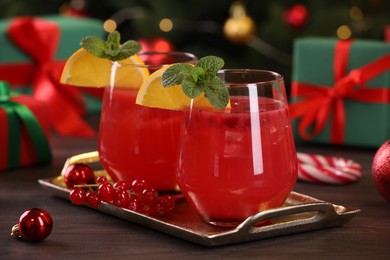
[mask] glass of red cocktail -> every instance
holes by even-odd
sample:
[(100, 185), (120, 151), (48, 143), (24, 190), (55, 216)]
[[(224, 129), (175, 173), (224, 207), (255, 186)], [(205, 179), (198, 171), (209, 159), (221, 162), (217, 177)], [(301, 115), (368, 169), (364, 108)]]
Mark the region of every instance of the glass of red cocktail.
[[(109, 86), (105, 88), (103, 97), (99, 132), (98, 149), (101, 162), (107, 172), (114, 181), (121, 180), (131, 182), (135, 179), (141, 179), (147, 181), (151, 187), (160, 190), (172, 190), (177, 188), (174, 165), (178, 146), (177, 140), (183, 115), (182, 111), (168, 110), (137, 105), (135, 101), (139, 89), (150, 73), (164, 66), (174, 63), (195, 63), (197, 59), (194, 55), (182, 52), (159, 53), (155, 52), (145, 52), (137, 55), (146, 64), (122, 64), (118, 62), (112, 62)], [(135, 74), (142, 80), (121, 80), (125, 77), (130, 77)], [(121, 85), (121, 82), (136, 82), (133, 86)]]
[(218, 76), (223, 80), (229, 91), (230, 101), (228, 107), (222, 110), (212, 109), (201, 109), (194, 107), (189, 107), (185, 112), (179, 145), (177, 168), (177, 182), (186, 199), (206, 222), (217, 225), (232, 226), (237, 225), (250, 216), (260, 211), (281, 206), (291, 191), (297, 179), (297, 163), (295, 147), (288, 112), (288, 106), (283, 77), (276, 73), (268, 71), (245, 69), (226, 69), (218, 72)]

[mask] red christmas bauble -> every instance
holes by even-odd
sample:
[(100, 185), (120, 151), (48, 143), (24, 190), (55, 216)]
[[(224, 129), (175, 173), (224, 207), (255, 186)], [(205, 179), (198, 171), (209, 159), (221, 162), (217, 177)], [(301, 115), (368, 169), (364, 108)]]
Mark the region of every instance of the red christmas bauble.
[(79, 163), (71, 165), (65, 170), (64, 179), (64, 180), (68, 188), (73, 188), (75, 184), (76, 185), (87, 184), (91, 184), (95, 182), (95, 177), (94, 172), (91, 167), (85, 164)]
[(300, 4), (296, 4), (291, 7), (287, 9), (283, 12), (283, 18), (285, 22), (289, 25), (294, 28), (299, 29), (305, 26), (308, 20), (309, 14), (307, 9), (304, 5)]
[(372, 167), (372, 176), (376, 186), (379, 192), (385, 199), (390, 201), (390, 140), (388, 140), (379, 148), (374, 157)]
[(172, 43), (166, 39), (165, 38), (157, 37), (147, 37), (149, 38), (144, 38), (138, 39), (138, 41), (142, 47), (142, 52), (149, 51), (166, 52), (170, 51), (174, 51), (174, 47)]
[(20, 217), (17, 225), (16, 229), (13, 229), (13, 235), (19, 237), (23, 238), (24, 240), (31, 241), (35, 242), (44, 240), (49, 236), (51, 232), (53, 227), (53, 223), (52, 219), (50, 215), (46, 210), (38, 208), (31, 208), (23, 213)]
[[(144, 38), (138, 39), (138, 41), (142, 47), (142, 51), (140, 52), (168, 52), (173, 51), (175, 50), (173, 45), (171, 42), (164, 38), (158, 37), (151, 37), (147, 38)], [(167, 63), (169, 63), (169, 61), (165, 61), (167, 57), (168, 56), (160, 55), (149, 55), (151, 56), (147, 56), (141, 57), (145, 63), (145, 64), (150, 65), (159, 65)]]

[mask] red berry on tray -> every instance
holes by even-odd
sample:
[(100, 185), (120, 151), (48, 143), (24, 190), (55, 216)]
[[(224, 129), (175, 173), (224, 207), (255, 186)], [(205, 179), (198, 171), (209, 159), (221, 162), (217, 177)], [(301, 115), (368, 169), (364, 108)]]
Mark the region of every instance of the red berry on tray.
[(108, 181), (106, 176), (99, 176), (96, 180), (96, 182), (100, 184), (105, 183), (109, 182)]
[(148, 183), (145, 180), (139, 179), (134, 180), (131, 184), (121, 180), (117, 181), (113, 184), (104, 176), (100, 176), (96, 179), (96, 183), (90, 184), (85, 183), (79, 184), (74, 184), (70, 191), (69, 198), (72, 203), (78, 205), (86, 204), (92, 207), (98, 206), (103, 202), (122, 208), (127, 209), (150, 216), (156, 216), (163, 215), (172, 211), (175, 205), (175, 199), (169, 195), (164, 195), (160, 196), (157, 190), (149, 187)]
[(93, 206), (91, 207), (96, 207), (100, 205), (101, 204), (101, 200), (99, 195), (98, 192), (94, 191), (93, 191), (86, 193), (86, 198), (85, 198), (88, 205)]
[(148, 183), (144, 180), (138, 179), (136, 179), (132, 182), (131, 187), (134, 193), (139, 194), (141, 194), (143, 191), (144, 190), (148, 188), (149, 187)]
[(119, 207), (126, 208), (127, 208), (129, 201), (129, 195), (127, 191), (123, 189), (119, 189), (118, 191), (117, 189), (114, 195), (114, 200), (113, 204)]
[(141, 196), (143, 203), (148, 205), (153, 206), (153, 205), (157, 200), (158, 196), (159, 196), (157, 191), (155, 189), (151, 188), (146, 188), (148, 189), (144, 189)]
[(86, 193), (83, 189), (79, 188), (78, 188), (71, 190), (69, 197), (69, 198), (73, 204), (77, 205), (81, 205), (84, 204), (86, 197)]
[(116, 191), (111, 183), (106, 182), (99, 185), (98, 190), (101, 200), (107, 202), (111, 203), (114, 199), (114, 196)]

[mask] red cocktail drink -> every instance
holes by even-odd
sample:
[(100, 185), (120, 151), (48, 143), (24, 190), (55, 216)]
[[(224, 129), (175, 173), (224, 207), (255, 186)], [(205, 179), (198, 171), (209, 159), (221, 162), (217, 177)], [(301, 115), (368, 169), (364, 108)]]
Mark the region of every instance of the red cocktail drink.
[(131, 181), (135, 179), (144, 179), (153, 187), (165, 190), (170, 190), (176, 187), (175, 171), (174, 166), (177, 150), (177, 138), (179, 134), (182, 115), (181, 111), (168, 110), (141, 106), (135, 104), (137, 90), (125, 89), (118, 89), (111, 94), (109, 90), (105, 92), (105, 99), (110, 99), (112, 103), (104, 102), (102, 107), (100, 132), (99, 137), (99, 149), (100, 159), (104, 167), (115, 180), (120, 180)]
[[(177, 180), (181, 190), (186, 197), (188, 201), (207, 222), (219, 225), (236, 225), (252, 215), (260, 211), (281, 206), (291, 191), (296, 181), (297, 176), (296, 161), (296, 153), (283, 88), (281, 93), (271, 87), (267, 90), (262, 89), (262, 82), (253, 84), (239, 82), (239, 84), (229, 85), (231, 107), (221, 111), (202, 110), (194, 108), (186, 111), (184, 125), (182, 131), (178, 161)], [(241, 72), (241, 74), (252, 73), (260, 73), (256, 72)]]
[[(183, 112), (163, 109), (153, 108), (137, 105), (135, 101), (140, 86), (118, 86), (107, 86), (103, 97), (99, 135), (99, 143), (98, 147), (100, 160), (105, 169), (114, 181), (123, 180), (131, 183), (135, 179), (143, 179), (148, 182), (151, 187), (160, 190), (172, 190), (177, 188), (174, 166), (177, 152), (179, 135)], [(195, 57), (191, 55), (183, 53), (176, 53), (170, 56), (170, 61), (185, 62), (194, 62)], [(152, 67), (144, 66), (152, 71), (161, 66), (155, 64)], [(158, 54), (159, 59), (163, 54)], [(143, 59), (145, 55), (139, 55)], [(187, 60), (183, 59), (185, 56)]]

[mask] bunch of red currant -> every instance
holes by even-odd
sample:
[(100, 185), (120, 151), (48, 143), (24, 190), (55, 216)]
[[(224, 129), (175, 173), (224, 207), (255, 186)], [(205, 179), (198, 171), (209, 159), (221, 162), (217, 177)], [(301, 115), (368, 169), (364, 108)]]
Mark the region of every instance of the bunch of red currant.
[(100, 176), (95, 179), (94, 172), (88, 165), (82, 164), (73, 164), (67, 168), (64, 176), (64, 180), (68, 188), (72, 189), (69, 196), (71, 202), (77, 205), (81, 205), (85, 203), (93, 207), (99, 206), (103, 201), (119, 207), (128, 209), (140, 213), (151, 216), (157, 216), (166, 214), (173, 210), (175, 205), (175, 201), (173, 197), (169, 195), (159, 195), (157, 190), (151, 188), (145, 180), (136, 179), (131, 183), (127, 183), (124, 181), (118, 181), (113, 184), (110, 183), (105, 176)]

